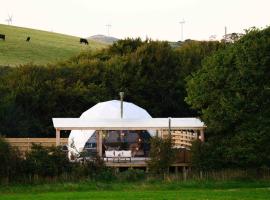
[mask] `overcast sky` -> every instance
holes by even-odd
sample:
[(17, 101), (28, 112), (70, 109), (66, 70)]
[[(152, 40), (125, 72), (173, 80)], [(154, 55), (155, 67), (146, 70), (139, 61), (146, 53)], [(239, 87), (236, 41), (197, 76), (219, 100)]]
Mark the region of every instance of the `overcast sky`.
[(63, 33), (82, 37), (86, 37), (97, 34), (102, 34), (107, 35), (107, 31), (106, 24), (111, 24), (110, 35), (120, 38), (131, 37), (140, 37), (144, 39), (147, 36), (153, 39), (176, 41), (181, 39), (181, 31), (179, 22), (183, 19), (186, 21), (184, 25), (184, 39), (209, 39), (209, 36), (216, 35), (219, 39), (224, 33), (224, 27), (227, 26), (228, 32), (243, 32), (243, 30), (253, 26), (261, 28), (270, 25), (270, 0), (169, 0), (0, 0), (0, 23), (6, 24), (7, 15), (13, 15), (13, 25)]

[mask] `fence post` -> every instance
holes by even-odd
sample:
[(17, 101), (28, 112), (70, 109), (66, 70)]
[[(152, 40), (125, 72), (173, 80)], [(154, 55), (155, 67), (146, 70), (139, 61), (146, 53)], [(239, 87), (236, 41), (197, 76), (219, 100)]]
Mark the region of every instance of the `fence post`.
[(187, 167), (183, 166), (183, 178), (185, 182), (187, 179), (187, 175), (186, 168)]

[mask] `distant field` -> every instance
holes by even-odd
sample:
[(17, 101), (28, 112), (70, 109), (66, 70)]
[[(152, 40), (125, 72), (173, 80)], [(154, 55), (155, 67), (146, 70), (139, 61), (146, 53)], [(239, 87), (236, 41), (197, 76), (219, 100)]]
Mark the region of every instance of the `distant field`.
[(78, 200), (105, 199), (115, 200), (122, 199), (133, 200), (131, 199), (164, 200), (223, 200), (269, 200), (270, 194), (270, 182), (256, 183), (251, 183), (247, 182), (230, 183), (226, 182), (224, 183), (220, 182), (204, 183), (205, 182), (197, 183), (188, 183), (190, 182), (174, 183), (126, 183), (121, 182), (109, 183), (86, 183), (80, 184), (76, 183), (50, 184), (31, 186), (11, 186), (0, 189), (0, 200), (70, 200), (74, 199)]
[[(81, 51), (89, 49), (93, 49), (93, 50), (107, 47), (108, 45), (94, 41), (90, 41), (88, 46), (79, 43), (79, 38), (77, 37), (51, 32), (42, 31), (38, 30), (6, 25), (0, 24), (0, 34), (6, 34), (6, 41), (0, 40), (0, 65), (4, 65), (15, 66), (17, 65), (31, 62), (37, 64), (44, 64), (67, 59), (68, 58), (77, 54)], [(25, 41), (28, 35), (31, 37), (30, 43)]]

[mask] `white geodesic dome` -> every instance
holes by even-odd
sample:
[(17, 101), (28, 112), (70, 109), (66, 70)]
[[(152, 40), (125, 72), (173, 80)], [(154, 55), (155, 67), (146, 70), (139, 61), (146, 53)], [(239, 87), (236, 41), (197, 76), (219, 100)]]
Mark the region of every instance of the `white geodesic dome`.
[[(121, 101), (117, 100), (113, 100), (109, 101), (103, 102), (97, 104), (86, 111), (79, 117), (82, 119), (96, 120), (103, 119), (120, 119), (121, 117)], [(95, 130), (73, 130), (70, 134), (68, 141), (69, 150), (75, 154), (82, 151), (86, 143), (90, 137), (94, 134)], [(144, 109), (132, 103), (127, 102), (123, 102), (123, 119), (147, 119), (152, 118), (148, 112)]]

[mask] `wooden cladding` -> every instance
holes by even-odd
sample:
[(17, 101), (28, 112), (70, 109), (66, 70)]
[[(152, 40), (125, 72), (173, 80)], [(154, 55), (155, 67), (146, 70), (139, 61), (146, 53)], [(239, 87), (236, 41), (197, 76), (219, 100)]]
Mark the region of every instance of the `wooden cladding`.
[[(33, 143), (35, 144), (39, 144), (45, 147), (49, 147), (57, 145), (56, 144), (56, 139), (54, 138), (5, 138), (13, 147), (17, 147), (20, 152), (24, 153), (30, 150)], [(60, 138), (60, 145), (67, 145), (68, 143), (68, 138)]]
[[(192, 141), (197, 139), (199, 134), (198, 133), (197, 131), (191, 130), (171, 130), (171, 134), (173, 143), (175, 147), (183, 147), (190, 148), (192, 145)], [(168, 136), (168, 130), (164, 130), (159, 133), (163, 138), (169, 137)]]

